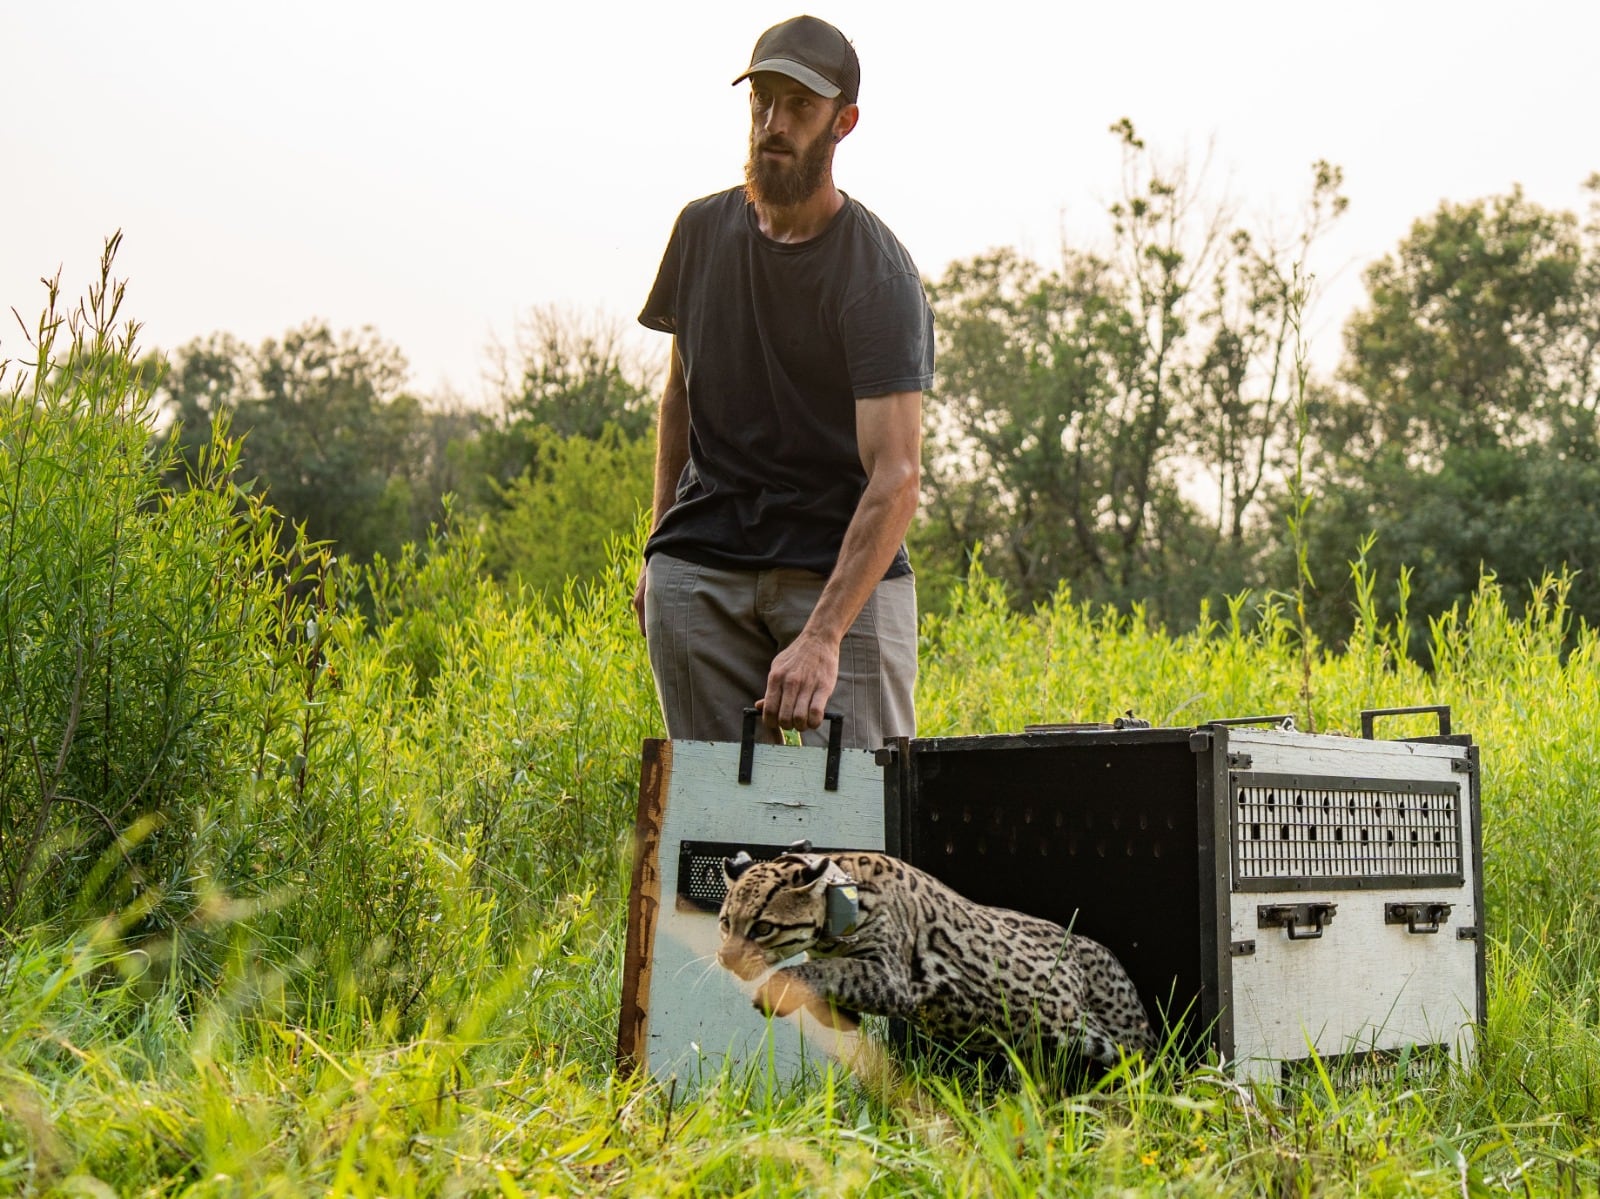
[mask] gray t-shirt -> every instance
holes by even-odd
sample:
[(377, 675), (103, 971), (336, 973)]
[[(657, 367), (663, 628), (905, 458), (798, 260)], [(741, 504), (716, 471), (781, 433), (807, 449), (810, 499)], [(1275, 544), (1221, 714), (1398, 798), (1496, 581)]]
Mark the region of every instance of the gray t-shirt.
[[(733, 569), (793, 567), (829, 574), (867, 481), (855, 436), (855, 401), (932, 386), (934, 347), (932, 317), (915, 264), (885, 224), (850, 197), (822, 234), (803, 243), (781, 244), (762, 235), (742, 187), (691, 202), (679, 216), (640, 320), (646, 327), (674, 334), (688, 389), (690, 458), (677, 487), (676, 500), (646, 545), (646, 556), (658, 550), (704, 565)], [(910, 570), (903, 546), (885, 577)]]

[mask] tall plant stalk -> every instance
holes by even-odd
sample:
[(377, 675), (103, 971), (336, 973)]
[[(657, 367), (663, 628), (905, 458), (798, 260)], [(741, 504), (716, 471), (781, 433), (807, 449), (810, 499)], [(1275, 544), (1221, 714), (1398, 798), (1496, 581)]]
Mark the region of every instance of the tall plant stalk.
[(1294, 428), (1293, 467), (1289, 481), (1290, 506), (1287, 523), (1295, 560), (1293, 602), (1300, 652), (1300, 684), (1301, 725), (1307, 731), (1316, 731), (1315, 699), (1313, 677), (1316, 637), (1309, 620), (1309, 597), (1316, 587), (1309, 563), (1310, 546), (1306, 526), (1313, 500), (1306, 487), (1305, 466), (1310, 420), (1307, 398), (1309, 366), (1302, 325), (1311, 279), (1303, 274), (1298, 263), (1294, 269), (1287, 301), (1287, 318), (1292, 332), (1293, 366), (1291, 401)]

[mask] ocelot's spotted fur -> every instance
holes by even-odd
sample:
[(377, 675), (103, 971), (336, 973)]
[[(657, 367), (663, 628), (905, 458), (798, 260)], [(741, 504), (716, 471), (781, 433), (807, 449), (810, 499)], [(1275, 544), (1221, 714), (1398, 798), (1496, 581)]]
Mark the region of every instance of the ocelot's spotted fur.
[[(757, 990), (754, 1006), (769, 1014), (788, 1015), (803, 1007), (818, 1019), (838, 1027), (853, 1027), (861, 1012), (903, 1019), (941, 1038), (1034, 1045), (1075, 1051), (1106, 1065), (1116, 1064), (1119, 1052), (1154, 1051), (1155, 1038), (1142, 1003), (1124, 968), (1106, 947), (1047, 920), (971, 902), (926, 873), (886, 854), (866, 852), (815, 854), (804, 841), (773, 861), (753, 862), (744, 853), (724, 862), (728, 891), (721, 907), (719, 963), (747, 981), (779, 962), (805, 952), (810, 960), (775, 971)], [(853, 882), (859, 899), (854, 928), (829, 930), (827, 889)]]

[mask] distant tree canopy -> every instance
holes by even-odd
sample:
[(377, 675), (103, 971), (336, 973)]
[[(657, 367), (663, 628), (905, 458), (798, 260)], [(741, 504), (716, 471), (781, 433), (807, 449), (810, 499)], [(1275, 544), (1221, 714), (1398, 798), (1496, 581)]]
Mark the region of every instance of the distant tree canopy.
[(242, 440), (240, 478), (268, 491), (271, 503), (293, 524), (303, 524), (311, 538), (334, 542), (339, 553), (365, 562), (380, 553), (393, 558), (405, 542), (420, 540), (442, 515), (442, 496), (458, 487), (447, 446), (474, 428), (476, 418), (459, 410), (430, 409), (403, 388), (407, 365), (399, 351), (370, 331), (335, 333), (321, 322), (311, 322), (252, 349), (226, 334), (192, 342), (172, 354), (157, 396), (178, 421), (185, 459), (193, 463), (215, 420), (226, 419)]
[[(1546, 571), (1581, 567), (1569, 599), (1577, 615), (1600, 621), (1600, 439), (1600, 208), (1592, 208), (1586, 224), (1570, 213), (1544, 210), (1515, 189), (1509, 195), (1463, 204), (1447, 203), (1415, 225), (1396, 250), (1367, 269), (1369, 304), (1349, 319), (1339, 385), (1319, 414), (1319, 509), (1312, 522), (1325, 620), (1349, 608), (1348, 572), (1341, 567), (1362, 534), (1378, 533), (1367, 559), (1383, 577), (1396, 577), (1402, 565), (1414, 568), (1412, 606), (1430, 616), (1470, 593), (1485, 568), (1511, 586), (1538, 580)], [(1391, 615), (1399, 600), (1391, 595), (1383, 608)], [(1600, 202), (1600, 176), (1589, 185)]]
[[(612, 428), (623, 443), (653, 439), (656, 406), (662, 374), (661, 363), (637, 347), (617, 321), (597, 316), (587, 318), (549, 306), (533, 309), (517, 325), (512, 347), (494, 349), (495, 406), (471, 445), (461, 447), (467, 500), (473, 509), (497, 514), (511, 503), (508, 490), (524, 475), (548, 472), (553, 437), (599, 443)], [(637, 480), (618, 478), (617, 486), (632, 490)], [(643, 482), (643, 502), (650, 502), (649, 477)]]
[(1112, 239), (1107, 254), (1065, 250), (1061, 267), (1050, 272), (1006, 249), (952, 266), (931, 289), (939, 338), (938, 381), (926, 407), (924, 522), (915, 540), (940, 574), (960, 574), (974, 546), (1022, 605), (1045, 599), (1065, 580), (1080, 597), (1124, 604), (1140, 600), (1166, 620), (1192, 620), (1201, 594), (1246, 584), (1260, 528), (1283, 475), (1291, 409), (1292, 328), (1304, 291), (1294, 269), (1316, 237), (1344, 209), (1339, 169), (1318, 162), (1299, 229), (1287, 244), (1234, 225), (1226, 207), (1205, 204), (1183, 168), (1158, 165), (1128, 121), (1112, 127), (1124, 148), (1124, 195), (1111, 209)]
[[(1290, 479), (1303, 478), (1311, 500), (1300, 528), (1317, 632), (1338, 640), (1353, 620), (1351, 562), (1360, 554), (1379, 580), (1397, 580), (1408, 566), (1411, 628), (1470, 595), (1484, 569), (1513, 586), (1564, 566), (1581, 568), (1569, 598), (1575, 614), (1600, 622), (1600, 332), (1600, 174), (1588, 217), (1543, 209), (1514, 188), (1505, 196), (1441, 205), (1366, 273), (1369, 301), (1347, 321), (1342, 363), (1331, 380), (1306, 373), (1299, 324), (1315, 297), (1307, 266), (1320, 237), (1345, 209), (1340, 169), (1317, 161), (1295, 220), (1241, 219), (1180, 164), (1161, 163), (1125, 120), (1113, 126), (1125, 167), (1103, 245), (1067, 248), (1052, 269), (1005, 248), (950, 265), (930, 287), (939, 344), (937, 383), (925, 402), (924, 502), (909, 537), (929, 609), (969, 571), (975, 552), (1023, 608), (1068, 585), (1077, 598), (1141, 609), (1176, 628), (1196, 620), (1203, 598), (1293, 586), (1299, 569), (1290, 520)], [(544, 591), (599, 567), (608, 537), (631, 526), (650, 499), (655, 408), (666, 352), (616, 320), (544, 306), (531, 309), (491, 357), (492, 405), (484, 412), (426, 403), (406, 389), (403, 357), (370, 330), (337, 334), (315, 321), (253, 348), (220, 333), (174, 352), (160, 390), (191, 464), (219, 418), (244, 435), (242, 469), (287, 517), (361, 561), (423, 542), (453, 492), (457, 517), (474, 521), (495, 575)], [(1380, 595), (1380, 615), (1392, 616), (1402, 600), (1391, 585)]]
[(488, 521), (483, 544), (495, 573), (538, 588), (558, 587), (569, 575), (589, 575), (602, 564), (606, 537), (629, 528), (651, 493), (656, 367), (628, 344), (618, 326), (545, 307), (519, 323), (514, 351), (499, 354), (500, 379), (495, 409), (481, 412), (424, 403), (405, 388), (406, 364), (399, 351), (369, 330), (338, 333), (315, 321), (253, 348), (223, 333), (192, 342), (169, 355), (157, 397), (174, 420), (183, 457), (193, 468), (216, 420), (226, 420), (243, 439), (239, 477), (267, 493), (270, 503), (291, 522), (356, 561), (397, 560), (404, 545), (426, 543), (429, 528), (444, 518), (447, 496), (458, 496), (457, 518)]
[(497, 351), (497, 408), (472, 440), (457, 447), (468, 510), (484, 518), (486, 560), (497, 577), (541, 591), (558, 590), (569, 577), (590, 577), (603, 566), (608, 539), (630, 530), (652, 499), (655, 419), (661, 364), (631, 339), (619, 323), (599, 316), (586, 318), (549, 306), (533, 309), (518, 323), (512, 349)]
[(652, 358), (639, 349), (616, 320), (598, 315), (586, 318), (548, 304), (532, 309), (517, 323), (511, 351), (498, 350), (498, 396), (501, 407), (514, 422), (531, 422), (565, 437), (599, 438), (607, 425), (615, 426), (626, 439), (637, 439), (652, 431), (664, 357)]

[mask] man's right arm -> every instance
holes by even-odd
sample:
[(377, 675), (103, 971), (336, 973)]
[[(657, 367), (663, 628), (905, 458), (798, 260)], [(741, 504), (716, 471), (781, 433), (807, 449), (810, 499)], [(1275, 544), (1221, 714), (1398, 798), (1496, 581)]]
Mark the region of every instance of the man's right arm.
[[(657, 443), (650, 529), (654, 532), (675, 500), (677, 487), (689, 456), (689, 412), (685, 378), (674, 338), (671, 350), (667, 381), (658, 413)], [(634, 607), (640, 630), (644, 631), (644, 606), (646, 575), (642, 566), (634, 594)]]

